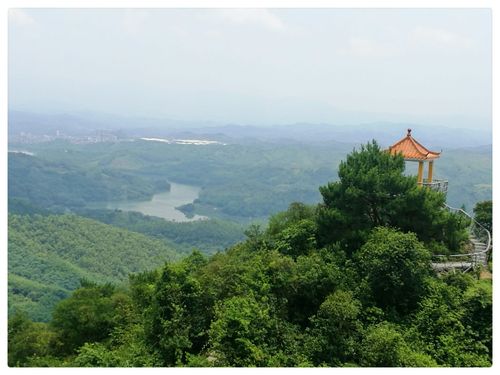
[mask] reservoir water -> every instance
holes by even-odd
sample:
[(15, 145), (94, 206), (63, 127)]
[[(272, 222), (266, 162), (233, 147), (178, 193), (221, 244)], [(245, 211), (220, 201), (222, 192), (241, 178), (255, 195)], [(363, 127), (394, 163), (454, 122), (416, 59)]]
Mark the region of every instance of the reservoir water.
[(179, 222), (184, 222), (207, 219), (207, 217), (199, 215), (195, 215), (190, 218), (186, 217), (184, 213), (174, 208), (192, 202), (198, 197), (200, 191), (199, 187), (175, 183), (171, 183), (171, 191), (155, 194), (151, 200), (147, 201), (122, 201), (110, 202), (100, 205), (101, 208), (114, 209), (118, 209), (124, 211), (136, 211), (147, 215), (160, 217), (169, 220)]

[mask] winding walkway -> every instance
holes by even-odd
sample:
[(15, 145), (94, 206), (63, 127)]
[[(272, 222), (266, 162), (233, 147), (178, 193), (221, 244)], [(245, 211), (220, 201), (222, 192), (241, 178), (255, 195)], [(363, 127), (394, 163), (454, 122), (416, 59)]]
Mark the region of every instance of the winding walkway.
[(433, 269), (438, 272), (442, 272), (459, 269), (465, 272), (479, 266), (487, 267), (488, 263), (488, 258), (489, 252), (492, 248), (492, 240), (491, 233), (464, 210), (455, 208), (445, 205), (447, 209), (453, 212), (457, 212), (465, 216), (472, 221), (468, 229), (469, 233), (469, 240), (472, 246), (470, 248), (470, 252), (466, 254), (440, 255), (433, 255), (434, 260), (432, 264)]

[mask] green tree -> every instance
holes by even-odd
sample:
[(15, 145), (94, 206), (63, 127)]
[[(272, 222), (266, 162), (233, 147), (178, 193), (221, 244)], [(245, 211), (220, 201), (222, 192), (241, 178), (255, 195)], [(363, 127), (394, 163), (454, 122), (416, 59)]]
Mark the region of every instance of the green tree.
[(186, 353), (195, 353), (203, 347), (207, 339), (206, 334), (210, 323), (210, 308), (205, 300), (201, 285), (195, 274), (196, 271), (206, 264), (206, 259), (199, 252), (195, 252), (180, 263), (166, 264), (161, 276), (157, 283), (151, 308), (148, 312), (146, 332), (149, 344), (156, 350), (162, 359), (164, 365), (172, 367), (186, 362)]
[(396, 326), (387, 322), (384, 322), (370, 327), (366, 330), (359, 352), (360, 356), (360, 365), (367, 367), (436, 367), (437, 363), (429, 356), (423, 353), (412, 350), (405, 340), (403, 336), (398, 330)]
[(379, 226), (395, 227), (405, 232), (410, 231), (416, 233), (419, 238), (425, 242), (433, 240), (446, 242), (446, 237), (452, 234), (445, 230), (449, 214), (442, 208), (446, 197), (441, 193), (417, 186), (415, 177), (404, 176), (405, 165), (402, 155), (392, 155), (381, 149), (376, 142), (372, 142), (362, 146), (360, 151), (354, 150), (339, 166), (339, 181), (330, 183), (320, 188), (323, 199), (318, 211), (318, 235), (320, 245), (337, 242), (342, 243), (350, 253), (355, 252), (366, 240), (372, 228)]
[(336, 248), (330, 247), (313, 252), (308, 255), (302, 255), (297, 258), (295, 266), (292, 273), (289, 278), (287, 284), (283, 285), (282, 290), (286, 292), (284, 296), (287, 302), (288, 318), (291, 322), (305, 327), (309, 325), (309, 318), (318, 311), (318, 309), (328, 295), (332, 293), (338, 288), (344, 286), (344, 280), (353, 274), (351, 270), (345, 266), (342, 257)]
[(100, 343), (86, 343), (78, 349), (78, 356), (74, 359), (72, 364), (76, 367), (117, 367), (117, 359), (110, 350), (108, 350), (104, 344)]
[(482, 225), (492, 233), (492, 200), (484, 201), (477, 203), (473, 210), (474, 211), (475, 219)]
[(378, 227), (373, 230), (366, 242), (356, 255), (355, 260), (359, 268), (361, 278), (365, 280), (370, 290), (370, 295), (378, 306), (389, 312), (396, 312), (404, 315), (416, 307), (425, 290), (424, 281), (431, 273), (430, 256), (429, 252), (413, 233), (402, 233), (390, 228)]
[(492, 305), (493, 301), (492, 292), (492, 285), (490, 280), (479, 280), (472, 285), (464, 292), (463, 301), (463, 305), (465, 310), (462, 321), (466, 327), (470, 330), (476, 341), (485, 345), (488, 351), (488, 356), (491, 363), (492, 359)]
[(317, 248), (316, 241), (316, 225), (312, 220), (304, 219), (297, 222), (289, 224), (289, 226), (276, 235), (275, 243), (274, 245), (277, 250), (284, 254), (289, 255), (295, 258), (300, 255), (304, 255)]
[(235, 296), (217, 304), (215, 312), (215, 316), (210, 328), (210, 351), (212, 351), (218, 365), (243, 367), (248, 366), (265, 366), (269, 358), (269, 349), (266, 341), (271, 337), (273, 320), (271, 317), (270, 308), (267, 304), (259, 302), (251, 296)]
[(30, 360), (37, 357), (51, 356), (50, 345), (55, 335), (48, 329), (46, 324), (42, 323), (35, 323), (30, 320), (25, 313), (18, 312), (8, 320), (8, 363), (9, 367), (20, 366), (29, 366)]
[[(412, 316), (411, 325), (407, 327), (407, 336), (412, 338), (414, 344), (433, 357), (439, 365), (457, 367), (482, 367), (491, 365), (488, 348), (480, 339), (477, 331), (469, 323), (476, 318), (470, 315), (473, 311), (479, 313), (478, 325), (491, 329), (491, 321), (488, 325), (488, 303), (482, 292), (468, 288), (467, 295), (464, 300), (464, 292), (455, 286), (447, 284), (438, 279), (429, 279), (426, 284), (427, 292), (425, 297), (420, 301), (418, 310)], [(482, 338), (488, 340), (488, 334), (482, 331)], [(482, 318), (486, 317), (486, 323)]]
[(319, 235), (321, 243), (343, 242), (351, 251), (358, 248), (366, 239), (371, 228), (388, 224), (393, 217), (405, 196), (416, 184), (413, 178), (404, 176), (404, 159), (400, 156), (393, 156), (382, 150), (374, 140), (366, 145), (362, 145), (360, 151), (354, 150), (339, 166), (339, 181), (320, 187), (320, 191), (323, 197), (323, 202), (319, 210)]
[(316, 210), (316, 206), (310, 206), (303, 203), (297, 202), (291, 203), (286, 211), (280, 212), (270, 217), (268, 222), (268, 226), (267, 233), (272, 236), (273, 236), (281, 232), (292, 224), (296, 223), (303, 220), (310, 220), (315, 221)]
[(61, 353), (70, 354), (86, 342), (97, 342), (107, 338), (116, 324), (116, 306), (113, 296), (115, 289), (111, 284), (99, 285), (86, 281), (82, 281), (82, 287), (76, 290), (69, 298), (62, 301), (55, 307), (51, 324), (58, 334), (60, 342), (57, 349)]
[(131, 296), (134, 301), (134, 305), (139, 309), (143, 310), (148, 308), (152, 305), (154, 296), (155, 288), (156, 284), (159, 279), (160, 275), (159, 270), (153, 270), (151, 271), (146, 271), (141, 273), (133, 274), (129, 275), (129, 284)]
[(311, 318), (312, 327), (310, 331), (307, 349), (316, 365), (324, 363), (333, 366), (338, 366), (348, 361), (355, 359), (355, 348), (361, 332), (362, 326), (359, 320), (359, 316), (361, 309), (361, 303), (353, 297), (352, 293), (340, 290), (331, 293), (321, 305), (316, 315)]

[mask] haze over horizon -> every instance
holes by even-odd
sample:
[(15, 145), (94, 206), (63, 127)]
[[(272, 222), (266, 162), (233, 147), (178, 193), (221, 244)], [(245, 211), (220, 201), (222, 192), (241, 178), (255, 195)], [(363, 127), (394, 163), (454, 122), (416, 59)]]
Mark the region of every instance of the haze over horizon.
[(491, 128), (491, 11), (484, 9), (92, 9), (11, 9), (9, 15), (9, 109), (47, 113), (82, 112), (105, 113), (136, 117), (165, 118), (177, 120), (263, 125), (305, 122), (312, 123), (354, 124), (379, 121), (410, 122), (469, 128)]

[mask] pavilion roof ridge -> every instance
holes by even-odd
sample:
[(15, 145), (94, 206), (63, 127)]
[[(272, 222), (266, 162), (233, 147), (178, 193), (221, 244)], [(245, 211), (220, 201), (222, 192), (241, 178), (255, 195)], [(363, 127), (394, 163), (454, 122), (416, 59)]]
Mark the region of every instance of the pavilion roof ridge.
[(429, 150), (424, 146), (414, 139), (411, 134), (411, 129), (408, 129), (407, 135), (393, 145), (389, 147), (389, 152), (392, 154), (396, 154), (401, 153), (406, 160), (430, 160), (434, 159), (439, 158), (441, 152), (437, 152)]

